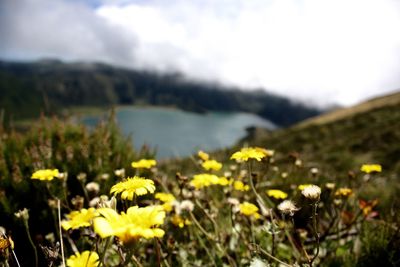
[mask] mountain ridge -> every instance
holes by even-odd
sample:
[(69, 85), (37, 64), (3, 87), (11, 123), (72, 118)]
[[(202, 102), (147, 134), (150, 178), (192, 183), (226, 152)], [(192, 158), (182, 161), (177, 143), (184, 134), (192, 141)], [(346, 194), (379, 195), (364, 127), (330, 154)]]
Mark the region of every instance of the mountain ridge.
[(184, 110), (197, 112), (218, 111), (240, 111), (253, 113), (267, 119), (280, 126), (287, 126), (321, 113), (320, 109), (308, 106), (284, 97), (260, 90), (256, 91), (244, 91), (237, 87), (230, 87), (208, 82), (190, 81), (180, 73), (161, 74), (148, 71), (138, 71), (115, 67), (100, 63), (66, 63), (56, 60), (44, 60), (37, 62), (12, 62), (0, 61), (0, 109), (4, 109), (9, 114), (13, 114), (17, 118), (22, 118), (37, 115), (42, 111), (48, 114), (61, 109), (73, 106), (106, 106), (144, 104), (159, 106), (175, 106)]

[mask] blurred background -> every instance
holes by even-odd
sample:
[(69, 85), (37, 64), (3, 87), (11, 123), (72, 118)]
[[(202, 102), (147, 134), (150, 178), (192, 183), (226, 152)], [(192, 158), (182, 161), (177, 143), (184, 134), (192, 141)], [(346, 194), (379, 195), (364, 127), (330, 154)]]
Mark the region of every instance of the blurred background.
[(115, 107), (117, 120), (125, 135), (133, 134), (135, 145), (140, 146), (144, 143), (157, 148), (159, 158), (189, 155), (199, 148), (212, 149), (229, 146), (245, 136), (249, 127), (259, 126), (270, 130), (289, 126), (305, 119), (339, 107), (348, 107), (374, 97), (396, 92), (400, 87), (400, 2), (387, 0), (372, 1), (245, 1), (237, 0), (229, 1), (91, 0), (3, 0), (0, 4), (0, 106), (4, 123), (22, 130), (41, 114), (72, 117), (90, 126), (95, 125), (110, 107)]

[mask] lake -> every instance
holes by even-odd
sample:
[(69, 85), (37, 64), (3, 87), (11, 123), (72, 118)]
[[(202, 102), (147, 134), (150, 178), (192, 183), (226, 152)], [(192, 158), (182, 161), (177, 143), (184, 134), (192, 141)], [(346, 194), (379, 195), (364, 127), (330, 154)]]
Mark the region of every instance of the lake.
[[(122, 131), (125, 135), (131, 135), (136, 149), (139, 149), (144, 144), (157, 149), (157, 158), (160, 159), (171, 157), (177, 157), (188, 156), (200, 150), (209, 151), (233, 145), (233, 144), (246, 135), (246, 128), (250, 126), (259, 126), (271, 129), (277, 128), (274, 124), (254, 114), (234, 112), (210, 112), (203, 114), (188, 112), (169, 108), (153, 107), (122, 107), (116, 109), (116, 117), (119, 125)], [(96, 125), (101, 119), (101, 115), (84, 116), (82, 120), (85, 125), (92, 126)]]

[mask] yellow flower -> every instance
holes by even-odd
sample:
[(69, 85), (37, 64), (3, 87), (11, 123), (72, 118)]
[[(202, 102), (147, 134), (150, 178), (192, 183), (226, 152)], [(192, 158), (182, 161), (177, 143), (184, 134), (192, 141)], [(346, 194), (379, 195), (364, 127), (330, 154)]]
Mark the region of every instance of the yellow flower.
[(201, 150), (198, 152), (198, 156), (201, 160), (206, 161), (209, 159), (209, 154), (206, 153)]
[(231, 184), (232, 183), (232, 179), (229, 179), (225, 177), (219, 177), (219, 179), (218, 184), (222, 186), (226, 186)]
[(346, 197), (350, 196), (352, 193), (352, 189), (348, 188), (340, 188), (335, 192), (335, 196), (339, 196)]
[(164, 230), (156, 227), (159, 225), (163, 225), (166, 213), (161, 206), (151, 206), (143, 207), (133, 206), (127, 209), (127, 213), (123, 212), (119, 215), (115, 210), (108, 208), (102, 208), (97, 210), (103, 217), (96, 217), (93, 222), (94, 226), (94, 230), (102, 239), (111, 236), (115, 236), (119, 238), (121, 242), (127, 245), (141, 237), (148, 239), (156, 237), (162, 237), (164, 234)]
[(219, 184), (220, 181), (218, 176), (211, 174), (197, 174), (199, 175), (195, 175), (190, 183), (193, 186), (197, 189), (202, 189), (200, 188), (211, 186), (209, 185), (214, 185)]
[(206, 170), (213, 170), (217, 171), (221, 169), (222, 168), (222, 164), (218, 162), (215, 160), (207, 160), (202, 163), (202, 167)]
[(121, 198), (124, 199), (132, 200), (134, 196), (135, 195), (139, 196), (144, 195), (148, 193), (153, 193), (155, 190), (154, 182), (152, 180), (143, 178), (141, 177), (134, 176), (133, 178), (129, 178), (129, 176), (125, 181), (118, 183), (111, 188), (110, 193), (115, 195), (119, 193), (121, 193)]
[(184, 219), (180, 216), (178, 214), (174, 214), (176, 215), (172, 216), (171, 220), (172, 224), (175, 224), (173, 225), (180, 227), (178, 228), (182, 228), (186, 225), (187, 227), (187, 225), (191, 225), (192, 224), (190, 220), (186, 219)]
[(161, 201), (165, 203), (162, 206), (165, 211), (171, 211), (172, 209), (172, 204), (175, 200), (175, 198), (172, 194), (166, 193), (156, 193), (155, 196), (155, 198), (160, 200)]
[(40, 170), (36, 171), (32, 174), (31, 179), (38, 179), (44, 181), (49, 181), (53, 180), (53, 178), (58, 176), (59, 174), (59, 173), (58, 169), (42, 169), (44, 170)]
[(233, 186), (235, 190), (240, 191), (248, 191), (250, 189), (248, 185), (246, 185), (241, 181), (237, 181), (239, 180), (235, 181), (234, 180)]
[(163, 202), (172, 202), (176, 199), (175, 198), (172, 194), (168, 193), (156, 193), (155, 196), (156, 199), (158, 199)]
[(73, 211), (71, 212), (67, 215), (66, 216), (68, 220), (63, 220), (61, 224), (65, 231), (66, 230), (73, 229), (77, 229), (81, 227), (86, 227), (90, 226), (92, 219), (98, 215), (97, 211), (93, 208), (88, 208), (90, 209), (82, 209), (79, 211)]
[(272, 152), (262, 148), (256, 147), (249, 147), (247, 148), (243, 148), (239, 151), (234, 153), (231, 157), (231, 159), (234, 159), (238, 161), (247, 161), (250, 159), (256, 159), (257, 161), (261, 161), (261, 159), (274, 153), (272, 153)]
[(301, 192), (302, 191), (306, 188), (312, 186), (312, 184), (302, 184), (298, 186), (298, 188)]
[(377, 172), (381, 172), (382, 170), (382, 166), (378, 164), (365, 164), (359, 169), (362, 171), (369, 174), (370, 173)]
[(131, 164), (133, 168), (142, 168), (149, 169), (154, 166), (156, 165), (156, 161), (153, 159), (142, 159), (136, 162), (132, 162), (132, 164)]
[(245, 215), (249, 217), (254, 217), (255, 219), (259, 219), (261, 215), (258, 212), (258, 207), (253, 204), (248, 202), (244, 202), (244, 203), (239, 204), (239, 207), (240, 213)]
[(99, 257), (97, 253), (93, 251), (85, 251), (81, 253), (78, 252), (74, 255), (70, 256), (67, 260), (66, 263), (68, 267), (94, 267), (98, 266)]
[(271, 190), (267, 190), (266, 192), (269, 197), (272, 197), (276, 199), (286, 199), (288, 195), (288, 194), (280, 190), (274, 189), (269, 189)]

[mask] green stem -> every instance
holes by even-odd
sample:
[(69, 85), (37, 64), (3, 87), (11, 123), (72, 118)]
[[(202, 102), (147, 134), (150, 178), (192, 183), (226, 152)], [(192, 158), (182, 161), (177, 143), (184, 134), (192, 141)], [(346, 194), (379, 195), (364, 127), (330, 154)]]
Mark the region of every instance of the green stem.
[(256, 243), (255, 240), (254, 227), (253, 222), (251, 218), (247, 218), (250, 223), (250, 230), (253, 244), (254, 243)]
[(315, 254), (312, 259), (311, 259), (309, 263), (310, 267), (312, 267), (312, 265), (314, 261), (318, 256), (319, 252), (319, 236), (317, 222), (317, 218), (318, 200), (315, 204), (314, 202), (313, 222), (313, 225), (314, 235), (316, 243), (316, 248), (317, 250)]
[(133, 252), (133, 248), (130, 248), (127, 253), (124, 264), (122, 265), (124, 266), (128, 266), (128, 263), (130, 262), (131, 258), (135, 264), (139, 267), (143, 267), (142, 265), (134, 255)]
[(37, 249), (31, 237), (29, 230), (29, 226), (27, 220), (24, 219), (24, 224), (25, 228), (28, 238), (29, 242), (31, 245), (34, 251), (35, 259), (35, 266), (38, 267), (38, 258)]
[(213, 237), (203, 228), (195, 217), (193, 213), (191, 212), (189, 212), (190, 215), (192, 219), (195, 224), (199, 229), (206, 237), (212, 241), (215, 241), (215, 238)]
[(106, 266), (104, 262), (105, 256), (105, 255), (113, 237), (109, 237), (108, 239), (107, 237), (106, 243), (104, 247), (103, 251), (100, 256), (99, 258), (99, 260), (100, 258), (98, 267), (102, 266), (100, 265)]
[(262, 210), (265, 211), (267, 210), (266, 207), (265, 203), (263, 199), (257, 192), (253, 182), (252, 173), (252, 167), (251, 162), (249, 162), (248, 167), (249, 168), (250, 186), (257, 199), (258, 204), (260, 205)]
[(196, 206), (197, 204), (203, 211), (207, 217), (211, 222), (213, 224), (214, 230), (214, 231), (216, 238), (219, 238), (219, 234), (218, 236), (219, 231), (218, 226), (216, 222), (209, 213), (208, 213), (197, 199), (195, 199)]
[(61, 203), (59, 199), (57, 199), (57, 203), (58, 217), (58, 222), (59, 230), (60, 242), (62, 258), (63, 265), (64, 267), (66, 266), (65, 261), (64, 249), (63, 242), (62, 234), (61, 219)]
[(273, 257), (275, 254), (275, 234), (276, 236), (275, 229), (275, 225), (274, 220), (273, 211), (274, 210), (270, 209), (271, 224), (272, 232), (272, 244), (271, 253)]
[(197, 232), (198, 231), (194, 231), (195, 234), (200, 244), (206, 252), (212, 262), (215, 267), (217, 267), (217, 265), (214, 259), (214, 257), (209, 250), (205, 244), (203, 240), (199, 235)]
[(288, 267), (293, 267), (293, 266), (282, 261), (277, 258), (266, 251), (259, 246), (260, 245), (255, 244), (255, 245), (260, 252), (270, 258), (278, 262), (282, 265)]

